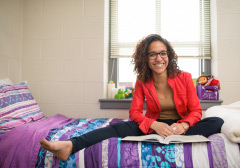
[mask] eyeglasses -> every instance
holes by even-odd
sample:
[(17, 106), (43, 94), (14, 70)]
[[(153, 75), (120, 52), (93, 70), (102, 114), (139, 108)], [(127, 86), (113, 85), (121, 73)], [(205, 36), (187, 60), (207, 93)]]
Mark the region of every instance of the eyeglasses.
[(161, 58), (167, 58), (168, 56), (168, 51), (161, 51), (160, 53), (152, 52), (148, 53), (149, 59), (156, 59), (159, 54)]

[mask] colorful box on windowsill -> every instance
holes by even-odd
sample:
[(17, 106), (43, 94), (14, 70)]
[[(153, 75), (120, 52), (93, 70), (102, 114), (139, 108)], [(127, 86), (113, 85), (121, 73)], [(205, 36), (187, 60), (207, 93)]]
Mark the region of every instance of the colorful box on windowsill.
[(197, 94), (200, 100), (219, 100), (219, 93), (218, 86), (214, 86), (210, 85), (210, 86), (201, 85), (197, 85), (196, 90), (197, 90)]

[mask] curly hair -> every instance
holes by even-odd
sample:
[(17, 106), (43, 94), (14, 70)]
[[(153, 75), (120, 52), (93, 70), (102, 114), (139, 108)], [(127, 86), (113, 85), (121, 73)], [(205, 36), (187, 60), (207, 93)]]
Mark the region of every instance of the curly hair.
[(147, 57), (149, 47), (152, 42), (157, 41), (163, 42), (167, 48), (168, 54), (169, 63), (167, 67), (167, 73), (168, 77), (174, 77), (179, 73), (181, 72), (177, 64), (177, 58), (178, 58), (170, 43), (165, 39), (160, 36), (161, 35), (155, 34), (151, 34), (139, 41), (137, 45), (134, 53), (132, 56), (133, 58), (132, 63), (135, 64), (134, 69), (134, 70), (138, 77), (138, 79), (144, 82), (149, 82), (152, 77), (152, 71), (149, 67), (148, 62), (148, 55)]

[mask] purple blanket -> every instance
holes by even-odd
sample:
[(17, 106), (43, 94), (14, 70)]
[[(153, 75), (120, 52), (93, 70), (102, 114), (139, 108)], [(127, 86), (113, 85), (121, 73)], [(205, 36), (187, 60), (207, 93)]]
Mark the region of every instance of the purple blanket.
[[(9, 132), (6, 133), (2, 135), (0, 135), (0, 167), (7, 168), (13, 168), (17, 167), (28, 168), (35, 167), (36, 162), (38, 153), (40, 146), (40, 140), (46, 137), (51, 129), (57, 128), (68, 124), (76, 120), (77, 119), (71, 119), (66, 117), (62, 115), (56, 115), (40, 121), (22, 125), (13, 129)], [(18, 154), (21, 153), (21, 155)], [(35, 129), (38, 128), (37, 130)], [(27, 135), (29, 136), (24, 136)]]

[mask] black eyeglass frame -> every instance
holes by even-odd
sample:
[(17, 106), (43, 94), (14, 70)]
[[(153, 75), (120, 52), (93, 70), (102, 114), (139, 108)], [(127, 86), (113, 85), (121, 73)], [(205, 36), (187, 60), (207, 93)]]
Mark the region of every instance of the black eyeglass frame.
[[(152, 52), (148, 53), (147, 55), (148, 55), (150, 59), (156, 59), (159, 54), (161, 58), (167, 58), (169, 53), (169, 51), (164, 51), (166, 50), (159, 52), (160, 53)], [(162, 53), (166, 53), (166, 55), (162, 55)], [(151, 54), (155, 54), (153, 55), (151, 57)]]

